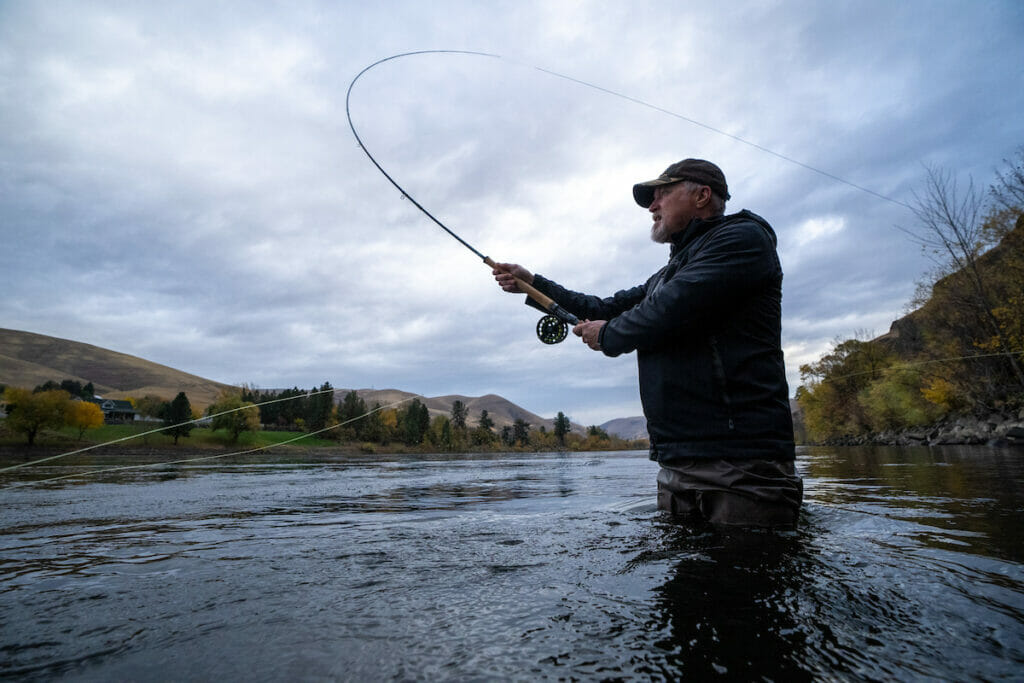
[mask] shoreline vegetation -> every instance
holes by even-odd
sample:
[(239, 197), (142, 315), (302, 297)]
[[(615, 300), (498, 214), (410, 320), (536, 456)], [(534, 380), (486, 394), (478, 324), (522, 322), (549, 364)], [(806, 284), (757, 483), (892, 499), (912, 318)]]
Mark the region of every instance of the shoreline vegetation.
[(184, 391), (171, 400), (153, 395), (114, 401), (95, 397), (92, 385), (68, 379), (58, 384), (54, 379), (32, 388), (4, 387), (0, 404), (7, 416), (0, 420), (0, 458), (27, 461), (103, 453), (108, 458), (120, 455), (163, 453), (169, 462), (185, 451), (197, 451), (210, 460), (263, 453), (285, 458), (301, 455), (323, 457), (388, 454), (469, 454), (492, 453), (637, 450), (648, 448), (647, 440), (624, 440), (595, 425), (582, 429), (561, 412), (550, 422), (535, 429), (522, 417), (492, 416), (483, 408), (471, 423), (469, 407), (460, 399), (453, 399), (449, 411), (431, 410), (416, 396), (408, 396), (383, 407), (377, 400), (369, 407), (356, 390), (336, 391), (329, 382), (311, 390), (255, 390), (248, 387), (227, 388), (203, 412), (194, 409)]
[(484, 454), (647, 450), (647, 440), (628, 440), (606, 435), (589, 435), (584, 439), (578, 433), (563, 446), (543, 442), (544, 432), (536, 432), (541, 439), (528, 440), (525, 444), (505, 445), (496, 440), (486, 447), (455, 448), (453, 444), (443, 449), (430, 441), (412, 445), (399, 442), (379, 443), (327, 439), (294, 431), (262, 430), (243, 432), (233, 439), (228, 429), (213, 430), (208, 427), (194, 427), (188, 437), (176, 444), (172, 436), (166, 433), (140, 434), (160, 427), (158, 423), (107, 425), (88, 431), (85, 438), (79, 438), (76, 429), (67, 426), (42, 432), (30, 447), (23, 437), (11, 432), (0, 419), (0, 466), (19, 465), (56, 456), (69, 455), (42, 463), (47, 465), (78, 466), (172, 463), (176, 460), (209, 457), (211, 462), (246, 463), (315, 463), (348, 461), (378, 456), (427, 455), (459, 456)]
[(906, 230), (936, 265), (922, 277), (905, 316), (893, 322), (888, 333), (878, 337), (861, 330), (851, 339), (836, 338), (832, 349), (815, 362), (800, 366), (802, 384), (796, 391), (794, 418), (798, 440), (808, 445), (914, 445), (976, 444), (1007, 445), (1024, 442), (1024, 145), (1013, 160), (1007, 160), (986, 193), (971, 183), (959, 186), (951, 172), (929, 167), (922, 192), (914, 194), (915, 228)]

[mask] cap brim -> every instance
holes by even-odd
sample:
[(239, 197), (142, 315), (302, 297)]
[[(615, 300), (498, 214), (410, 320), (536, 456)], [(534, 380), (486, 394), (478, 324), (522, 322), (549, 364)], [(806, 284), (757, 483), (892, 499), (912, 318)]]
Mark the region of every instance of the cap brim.
[(636, 184), (633, 187), (633, 195), (637, 204), (644, 208), (648, 208), (653, 201), (655, 188), (679, 182), (679, 179), (673, 178), (667, 179), (663, 178), (656, 179)]

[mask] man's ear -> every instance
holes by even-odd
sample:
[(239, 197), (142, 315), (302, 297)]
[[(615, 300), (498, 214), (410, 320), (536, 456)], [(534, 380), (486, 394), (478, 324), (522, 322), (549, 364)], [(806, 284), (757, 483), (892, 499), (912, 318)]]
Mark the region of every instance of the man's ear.
[(703, 186), (699, 188), (696, 204), (697, 208), (703, 208), (709, 204), (711, 195), (711, 189), (707, 186)]

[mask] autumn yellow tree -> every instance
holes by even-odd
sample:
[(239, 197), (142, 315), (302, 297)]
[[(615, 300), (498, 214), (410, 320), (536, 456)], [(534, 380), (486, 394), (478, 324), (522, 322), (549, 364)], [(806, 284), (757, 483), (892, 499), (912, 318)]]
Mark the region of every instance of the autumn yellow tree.
[(95, 403), (89, 401), (73, 400), (67, 406), (65, 412), (65, 424), (78, 430), (78, 440), (82, 439), (86, 430), (93, 429), (103, 426), (104, 422), (104, 416), (101, 408)]
[(33, 445), (39, 432), (44, 429), (57, 429), (64, 425), (65, 410), (70, 402), (70, 395), (64, 390), (52, 390), (35, 392), (22, 388), (7, 388), (3, 396), (8, 416), (6, 421), (9, 428), (13, 431), (26, 434), (29, 447)]

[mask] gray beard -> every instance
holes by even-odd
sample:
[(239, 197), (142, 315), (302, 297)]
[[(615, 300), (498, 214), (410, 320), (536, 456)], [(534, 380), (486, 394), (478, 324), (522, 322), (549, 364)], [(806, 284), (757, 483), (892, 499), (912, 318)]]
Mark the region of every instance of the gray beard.
[(651, 240), (656, 243), (663, 244), (667, 243), (671, 241), (671, 234), (666, 231), (664, 224), (658, 225), (652, 224), (650, 235)]

